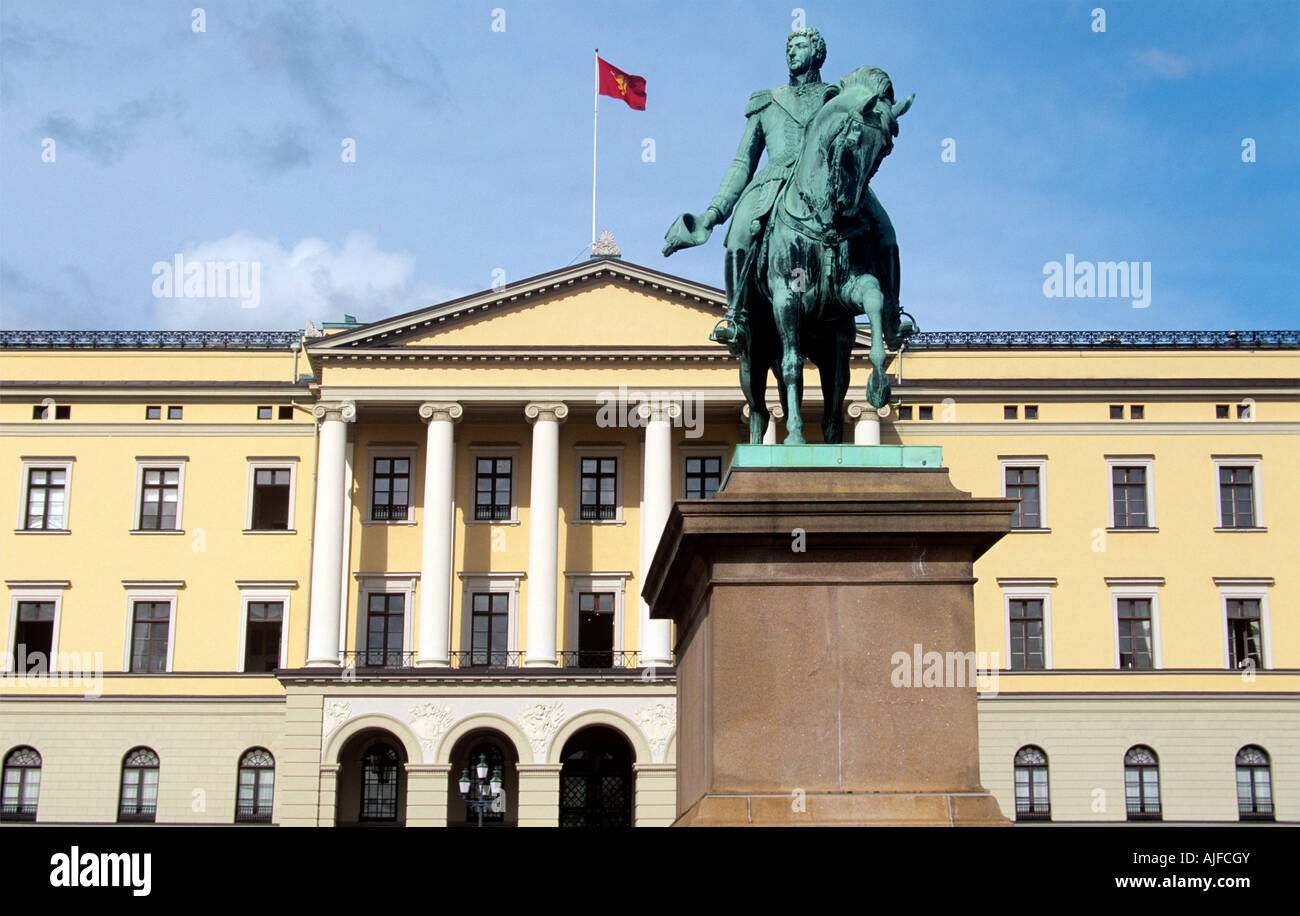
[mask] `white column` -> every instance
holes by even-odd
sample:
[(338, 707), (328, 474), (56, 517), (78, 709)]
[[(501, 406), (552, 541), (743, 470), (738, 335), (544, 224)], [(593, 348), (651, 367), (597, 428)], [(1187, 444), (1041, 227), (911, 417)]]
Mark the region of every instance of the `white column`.
[(866, 402), (852, 402), (847, 409), (848, 416), (854, 421), (854, 444), (861, 445), (879, 445), (880, 441), (881, 418), (888, 415), (890, 407), (886, 406), (878, 409)]
[(317, 403), (312, 412), (320, 424), (316, 477), (308, 642), (306, 666), (311, 667), (339, 667), (339, 637), (342, 599), (343, 517), (345, 486), (346, 423), (355, 420), (356, 408), (352, 402)]
[(450, 639), (454, 520), (454, 426), (464, 413), (461, 405), (453, 402), (427, 402), (420, 405), (419, 415), (427, 423), (419, 615), (416, 666), (446, 666), (450, 664)]
[[(770, 416), (762, 441), (766, 445), (772, 445), (777, 444), (777, 431), (778, 421), (784, 418), (784, 409), (778, 404), (767, 405)], [(741, 411), (743, 425), (748, 431), (749, 425), (750, 410), (748, 404), (744, 404)]]
[[(681, 414), (680, 404), (669, 401), (639, 404), (638, 415), (645, 423), (642, 512), (644, 516), (642, 531), (640, 583), (644, 583), (672, 506), (672, 420)], [(671, 621), (664, 619), (650, 619), (648, 606), (642, 597), (640, 601), (641, 613), (640, 662), (644, 667), (671, 666)]]
[(527, 575), (528, 599), (526, 618), (526, 646), (525, 665), (529, 667), (556, 667), (558, 567), (558, 521), (559, 425), (568, 415), (567, 405), (557, 402), (541, 402), (526, 404), (525, 415), (533, 425), (529, 517), (529, 553)]

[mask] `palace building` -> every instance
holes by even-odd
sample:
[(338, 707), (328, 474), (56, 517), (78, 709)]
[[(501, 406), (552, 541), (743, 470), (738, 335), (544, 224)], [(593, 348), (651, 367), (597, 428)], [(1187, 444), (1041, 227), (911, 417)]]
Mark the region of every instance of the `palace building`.
[[(0, 332), (0, 500), (16, 521), (0, 538), (0, 576), (7, 596), (0, 701), (4, 822), (333, 825), (478, 823), (460, 795), (461, 774), (482, 762), (502, 786), (484, 815), (485, 825), (668, 825), (675, 817), (675, 686), (670, 623), (650, 618), (639, 593), (672, 501), (710, 498), (748, 429), (734, 358), (706, 337), (726, 307), (721, 291), (611, 257), (603, 257), (375, 323), (327, 323), (321, 332)], [(1016, 821), (1300, 822), (1300, 332), (1080, 332), (920, 333), (891, 359), (895, 403), (883, 417), (862, 401), (869, 364), (855, 357), (846, 424), (852, 441), (940, 446), (954, 485), (977, 496), (1018, 496), (1012, 531), (975, 564), (981, 780)], [(806, 427), (817, 440), (821, 391), (809, 366)], [(930, 669), (921, 646), (896, 647), (901, 664)], [(948, 689), (917, 672), (897, 689)]]

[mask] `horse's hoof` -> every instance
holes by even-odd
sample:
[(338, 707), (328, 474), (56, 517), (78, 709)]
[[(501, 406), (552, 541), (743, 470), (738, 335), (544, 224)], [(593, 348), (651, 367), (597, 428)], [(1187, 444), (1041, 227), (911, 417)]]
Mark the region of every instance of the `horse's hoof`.
[(879, 408), (887, 406), (891, 399), (892, 392), (888, 379), (883, 377), (883, 374), (873, 373), (867, 384), (867, 399), (872, 407)]

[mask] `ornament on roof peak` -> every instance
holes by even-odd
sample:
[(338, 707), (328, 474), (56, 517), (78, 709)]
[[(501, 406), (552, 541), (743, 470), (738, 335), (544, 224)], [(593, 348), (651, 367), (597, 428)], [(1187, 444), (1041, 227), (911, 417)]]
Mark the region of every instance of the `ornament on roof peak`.
[(615, 242), (612, 232), (608, 229), (603, 229), (591, 249), (591, 259), (604, 257), (621, 258), (621, 251)]

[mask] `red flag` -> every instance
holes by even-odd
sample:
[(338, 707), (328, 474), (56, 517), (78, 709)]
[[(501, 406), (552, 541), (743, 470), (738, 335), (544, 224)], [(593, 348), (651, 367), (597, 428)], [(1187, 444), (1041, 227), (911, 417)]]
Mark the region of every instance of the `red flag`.
[(628, 74), (598, 57), (599, 85), (599, 94), (622, 99), (634, 110), (646, 110), (646, 81), (644, 77)]

